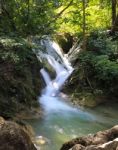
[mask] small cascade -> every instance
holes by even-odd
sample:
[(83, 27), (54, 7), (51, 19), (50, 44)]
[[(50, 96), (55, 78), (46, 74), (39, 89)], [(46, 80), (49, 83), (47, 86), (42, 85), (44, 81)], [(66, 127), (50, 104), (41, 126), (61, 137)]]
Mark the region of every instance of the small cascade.
[(48, 94), (50, 96), (55, 96), (62, 86), (68, 77), (69, 77), (73, 70), (74, 69), (69, 66), (68, 68), (66, 67), (65, 69), (64, 65), (55, 60), (52, 56), (46, 54), (46, 55), (42, 57), (46, 57), (44, 58), (47, 59), (49, 64), (50, 64), (55, 71), (56, 73), (56, 78), (52, 80), (51, 79), (49, 74), (43, 67), (40, 71), (43, 77), (46, 84), (45, 92), (46, 96)]
[(45, 82), (46, 86), (42, 91), (42, 94), (40, 98), (40, 102), (44, 108), (44, 109), (49, 111), (56, 110), (73, 110), (73, 108), (72, 108), (65, 103), (60, 100), (60, 90), (64, 84), (65, 82), (71, 74), (73, 72), (73, 68), (64, 54), (63, 54), (61, 49), (58, 44), (53, 41), (48, 37), (44, 38), (43, 38), (40, 43), (42, 47), (43, 50), (44, 48), (44, 53), (43, 51), (39, 51), (38, 56), (38, 58), (48, 61), (49, 65), (52, 67), (56, 74), (56, 77), (53, 79), (51, 79), (50, 74), (45, 68), (42, 68), (40, 71)]
[(44, 78), (46, 85), (50, 84), (51, 80), (51, 79), (46, 70), (44, 68), (40, 70), (41, 73)]
[[(85, 131), (83, 130), (87, 130), (96, 124), (96, 121), (94, 116), (90, 113), (81, 109), (82, 108), (78, 109), (73, 107), (64, 101), (65, 97), (68, 98), (62, 92), (61, 94), (61, 89), (66, 81), (73, 71), (73, 68), (68, 60), (68, 59), (62, 52), (61, 48), (53, 41), (48, 37), (47, 37), (41, 40), (41, 42), (37, 43), (40, 45), (41, 49), (39, 48), (37, 56), (44, 65), (44, 66), (40, 71), (44, 80), (45, 84), (45, 86), (39, 98), (39, 101), (43, 108), (45, 113), (44, 117), (40, 121), (39, 118), (35, 123), (34, 121), (34, 126), (36, 129), (36, 123), (37, 121), (37, 136), (39, 133), (39, 137), (44, 137), (44, 139), (48, 139), (44, 145), (40, 145), (40, 149), (43, 150), (54, 150), (59, 149), (62, 144), (66, 140), (67, 142), (70, 138), (74, 138), (77, 137), (77, 133), (80, 133)], [(55, 73), (54, 77), (51, 73)], [(91, 125), (90, 123), (91, 120)]]

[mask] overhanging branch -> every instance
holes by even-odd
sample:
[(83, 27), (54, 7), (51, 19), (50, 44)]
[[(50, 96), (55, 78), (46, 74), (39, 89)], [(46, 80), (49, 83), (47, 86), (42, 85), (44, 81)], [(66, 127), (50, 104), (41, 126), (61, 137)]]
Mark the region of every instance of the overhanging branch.
[(67, 9), (73, 4), (73, 0), (70, 1), (70, 2), (66, 7), (53, 17), (53, 19), (45, 24), (42, 24), (44, 25), (39, 28), (40, 29), (44, 28), (48, 26), (52, 23), (56, 21)]

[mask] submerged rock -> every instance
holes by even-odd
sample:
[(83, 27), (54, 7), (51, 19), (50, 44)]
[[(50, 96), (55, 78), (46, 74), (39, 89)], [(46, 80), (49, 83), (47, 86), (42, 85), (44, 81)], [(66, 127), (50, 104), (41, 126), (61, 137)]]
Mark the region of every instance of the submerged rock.
[(24, 129), (23, 129), (17, 124), (11, 121), (5, 121), (1, 116), (0, 118), (0, 150), (36, 150), (36, 149), (30, 138), (30, 137)]
[(37, 146), (44, 145), (51, 142), (50, 141), (50, 140), (45, 137), (41, 136), (37, 136), (34, 140), (34, 142), (36, 145)]
[(65, 145), (64, 143), (60, 150), (117, 150), (118, 148), (118, 125), (117, 125), (112, 128), (108, 130), (97, 132), (97, 133), (93, 135), (89, 135), (85, 137), (83, 137), (77, 138), (65, 143)]

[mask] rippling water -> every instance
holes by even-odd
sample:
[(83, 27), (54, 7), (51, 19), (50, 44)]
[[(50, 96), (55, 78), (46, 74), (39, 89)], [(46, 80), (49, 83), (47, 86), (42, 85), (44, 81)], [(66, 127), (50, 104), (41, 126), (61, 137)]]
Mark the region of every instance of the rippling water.
[(61, 109), (56, 111), (57, 110), (53, 110), (52, 112), (45, 113), (45, 114), (42, 119), (40, 119), (30, 120), (29, 122), (32, 126), (34, 129), (37, 136), (43, 136), (46, 140), (47, 141), (44, 145), (40, 145), (40, 150), (59, 150), (59, 149), (63, 143), (71, 139), (76, 137), (85, 135), (97, 132), (97, 131), (106, 129), (111, 127), (114, 125), (118, 124), (118, 104), (108, 104), (100, 106), (99, 106), (91, 110), (92, 109), (81, 109), (65, 110), (65, 111)]

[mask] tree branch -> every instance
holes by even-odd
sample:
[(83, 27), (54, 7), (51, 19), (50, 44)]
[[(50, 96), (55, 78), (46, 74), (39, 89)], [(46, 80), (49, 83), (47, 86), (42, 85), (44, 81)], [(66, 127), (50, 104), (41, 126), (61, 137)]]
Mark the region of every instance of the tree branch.
[(73, 4), (73, 0), (71, 0), (69, 4), (62, 10), (57, 14), (57, 16), (56, 14), (50, 22), (48, 22), (39, 28), (39, 29), (44, 28), (47, 26), (48, 26), (52, 23), (56, 21), (65, 11), (66, 10)]
[(60, 12), (54, 17), (57, 18), (61, 15), (63, 14), (63, 12), (71, 6), (73, 2), (73, 0), (71, 0), (69, 4)]

